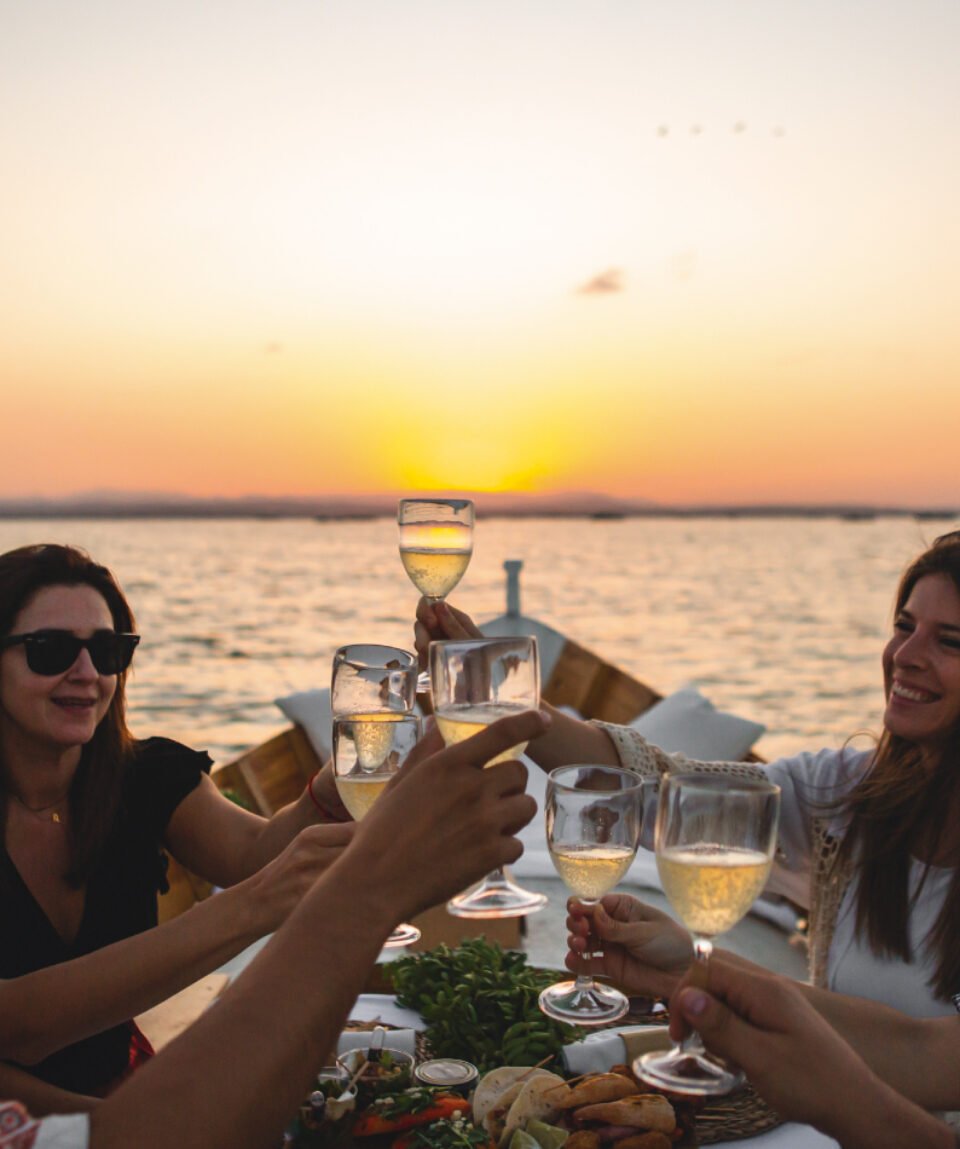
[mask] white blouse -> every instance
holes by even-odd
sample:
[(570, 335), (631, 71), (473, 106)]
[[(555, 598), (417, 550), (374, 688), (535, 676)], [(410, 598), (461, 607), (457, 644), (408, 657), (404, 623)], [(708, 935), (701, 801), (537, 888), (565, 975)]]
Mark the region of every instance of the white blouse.
[[(908, 963), (874, 955), (864, 936), (858, 937), (855, 930), (857, 879), (853, 879), (842, 902), (828, 959), (827, 972), (829, 988), (840, 993), (878, 1000), (911, 1016), (918, 1017), (954, 1016), (955, 1011), (951, 1003), (936, 997), (928, 985), (936, 970), (936, 960), (925, 944), (940, 912), (952, 882), (954, 870), (931, 866), (919, 898), (913, 902), (908, 922), (909, 939), (913, 961)], [(909, 877), (909, 895), (913, 900), (925, 868), (920, 861), (912, 858)]]

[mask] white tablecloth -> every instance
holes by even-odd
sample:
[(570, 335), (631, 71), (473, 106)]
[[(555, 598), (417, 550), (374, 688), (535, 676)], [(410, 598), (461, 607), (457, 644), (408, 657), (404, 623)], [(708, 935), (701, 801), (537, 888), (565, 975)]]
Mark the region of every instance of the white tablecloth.
[(838, 1143), (831, 1138), (825, 1136), (810, 1126), (788, 1123), (768, 1132), (749, 1139), (722, 1143), (725, 1149), (735, 1149), (738, 1145), (748, 1149), (838, 1149)]

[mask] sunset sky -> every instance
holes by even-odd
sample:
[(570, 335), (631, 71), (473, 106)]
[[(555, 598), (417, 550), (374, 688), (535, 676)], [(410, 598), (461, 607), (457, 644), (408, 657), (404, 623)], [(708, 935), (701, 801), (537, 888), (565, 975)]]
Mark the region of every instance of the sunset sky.
[(857, 501), (960, 506), (960, 5), (954, 0), (112, 0), (0, 0), (0, 364), (4, 391), (0, 498), (116, 489), (231, 496), (457, 489), (542, 491), (586, 489), (671, 503)]

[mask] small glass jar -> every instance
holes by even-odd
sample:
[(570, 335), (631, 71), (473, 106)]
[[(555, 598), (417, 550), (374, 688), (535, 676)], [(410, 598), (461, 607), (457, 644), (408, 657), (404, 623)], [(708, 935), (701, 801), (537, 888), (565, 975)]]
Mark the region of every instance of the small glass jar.
[(450, 1058), (438, 1058), (422, 1062), (415, 1071), (416, 1078), (421, 1084), (455, 1093), (466, 1097), (474, 1087), (478, 1078), (478, 1068), (465, 1060)]

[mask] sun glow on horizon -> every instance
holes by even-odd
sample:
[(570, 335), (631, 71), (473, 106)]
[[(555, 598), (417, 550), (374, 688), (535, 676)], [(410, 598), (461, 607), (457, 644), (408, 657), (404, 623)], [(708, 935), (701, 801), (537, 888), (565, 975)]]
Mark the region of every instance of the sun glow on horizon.
[(0, 103), (10, 111), (0, 165), (6, 207), (0, 219), (0, 358), (6, 387), (0, 489), (5, 497), (138, 489), (220, 496), (470, 490), (537, 494), (581, 489), (668, 502), (846, 501), (960, 504), (954, 430), (960, 417), (960, 346), (954, 312), (960, 288), (960, 153), (953, 111), (960, 97), (953, 47), (960, 39), (960, 8), (934, 0), (875, 0), (866, 37), (860, 9), (819, 0), (796, 6), (678, 0), (670, 6), (612, 5), (597, 13), (572, 0), (456, 6), (438, 0), (284, 3), (171, 0), (162, 10), (110, 0), (79, 8), (43, 0), (8, 12), (0, 45)]

